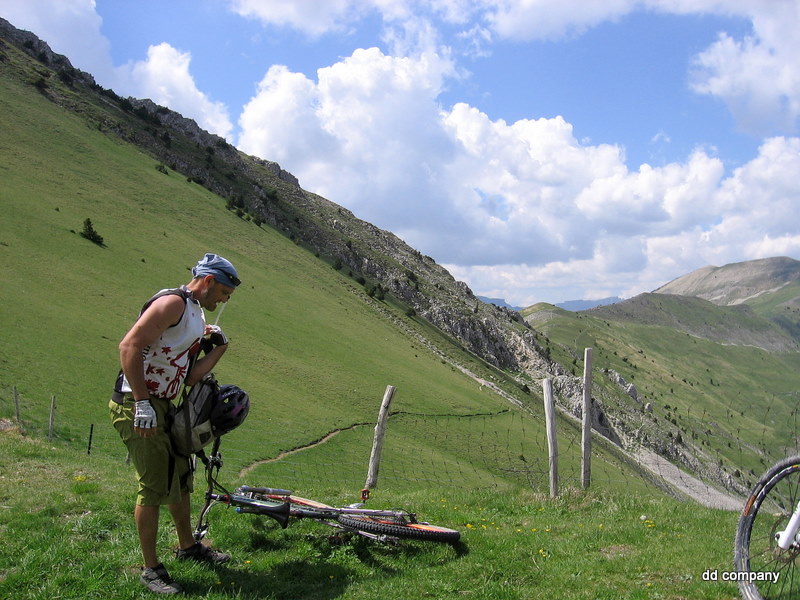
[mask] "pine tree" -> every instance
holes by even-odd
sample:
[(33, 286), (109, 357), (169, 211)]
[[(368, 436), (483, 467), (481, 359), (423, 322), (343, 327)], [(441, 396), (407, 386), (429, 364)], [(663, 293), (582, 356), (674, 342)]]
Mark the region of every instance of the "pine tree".
[(104, 246), (104, 241), (102, 236), (96, 232), (90, 219), (88, 217), (84, 222), (84, 226), (81, 235), (85, 238), (100, 246)]

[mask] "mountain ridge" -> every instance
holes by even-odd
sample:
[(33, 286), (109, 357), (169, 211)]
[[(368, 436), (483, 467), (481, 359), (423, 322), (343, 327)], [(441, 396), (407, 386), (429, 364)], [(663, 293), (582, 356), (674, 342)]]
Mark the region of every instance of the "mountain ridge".
[(596, 317), (619, 321), (632, 321), (640, 324), (667, 327), (701, 338), (725, 344), (752, 346), (773, 352), (800, 351), (800, 343), (788, 332), (775, 323), (758, 315), (753, 309), (745, 304), (729, 306), (718, 306), (700, 297), (650, 293), (645, 293), (625, 301), (612, 305), (591, 309), (586, 313)]
[[(790, 338), (800, 344), (800, 261), (786, 256), (780, 256), (728, 264), (721, 267), (707, 266), (680, 277), (656, 289), (653, 293), (668, 296), (700, 298), (717, 306), (723, 311), (738, 307), (748, 319), (761, 318), (770, 323), (776, 336), (772, 343), (762, 338), (758, 347), (787, 350), (780, 338)], [(737, 335), (727, 337), (730, 343), (736, 343)]]
[(779, 256), (728, 264), (721, 267), (713, 266), (704, 267), (677, 278), (657, 288), (654, 293), (700, 297), (721, 306), (727, 306), (745, 303), (767, 293), (774, 292), (791, 283), (800, 281), (800, 261), (786, 256)]

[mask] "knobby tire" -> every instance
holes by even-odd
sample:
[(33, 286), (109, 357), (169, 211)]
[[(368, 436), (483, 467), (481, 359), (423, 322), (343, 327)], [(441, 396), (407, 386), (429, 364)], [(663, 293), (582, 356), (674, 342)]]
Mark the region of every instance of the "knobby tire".
[(784, 530), (800, 498), (800, 456), (794, 456), (778, 462), (761, 477), (748, 498), (738, 523), (734, 546), (734, 564), (736, 573), (751, 573), (755, 575), (767, 573), (779, 573), (777, 583), (767, 581), (739, 582), (740, 592), (745, 600), (795, 600), (800, 597), (800, 551), (792, 549), (784, 551), (777, 547), (776, 534)]
[(337, 520), (343, 527), (354, 530), (379, 535), (384, 535), (393, 537), (437, 542), (454, 543), (460, 539), (460, 532), (446, 528), (423, 523), (400, 523), (389, 521), (384, 518), (356, 515), (340, 515)]

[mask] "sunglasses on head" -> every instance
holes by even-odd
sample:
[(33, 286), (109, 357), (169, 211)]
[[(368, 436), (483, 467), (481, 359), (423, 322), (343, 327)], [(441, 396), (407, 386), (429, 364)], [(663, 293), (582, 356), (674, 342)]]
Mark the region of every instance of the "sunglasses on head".
[[(238, 286), (241, 284), (241, 280), (236, 276), (226, 271), (221, 271), (222, 274), (229, 279), (229, 280), (234, 286)], [(226, 282), (219, 282), (224, 284)]]

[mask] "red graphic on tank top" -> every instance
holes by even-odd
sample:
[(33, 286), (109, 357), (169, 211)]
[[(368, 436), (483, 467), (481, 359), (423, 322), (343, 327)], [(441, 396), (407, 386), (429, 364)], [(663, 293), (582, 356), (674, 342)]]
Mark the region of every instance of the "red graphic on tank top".
[[(159, 366), (146, 362), (145, 375), (145, 383), (151, 394), (157, 397), (169, 399), (176, 397), (188, 373), (189, 365), (201, 349), (200, 338), (197, 338), (186, 350), (174, 356), (169, 356), (168, 351), (172, 351), (171, 347), (165, 346), (160, 349), (164, 351), (162, 358), (167, 360), (169, 367)], [(150, 356), (156, 356), (159, 352), (153, 351)]]
[(175, 368), (175, 373), (173, 379), (169, 381), (165, 391), (165, 398), (172, 398), (176, 396), (182, 383), (188, 373), (188, 367), (190, 362), (190, 358), (198, 353), (200, 348), (200, 340), (199, 338), (186, 350), (169, 360), (169, 364)]

